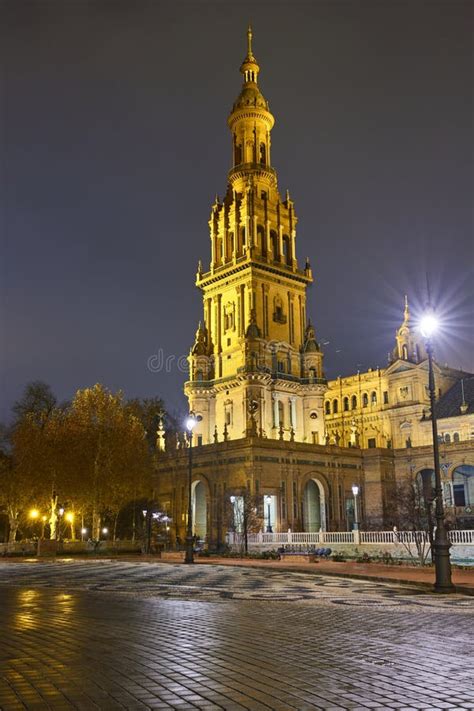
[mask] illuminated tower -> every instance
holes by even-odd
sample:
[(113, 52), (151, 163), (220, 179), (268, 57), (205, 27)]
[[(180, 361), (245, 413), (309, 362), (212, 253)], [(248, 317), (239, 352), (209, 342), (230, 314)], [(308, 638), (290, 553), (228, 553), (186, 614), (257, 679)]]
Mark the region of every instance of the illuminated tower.
[(204, 317), (189, 356), (190, 380), (184, 385), (190, 408), (198, 415), (197, 435), (204, 445), (222, 438), (237, 439), (250, 435), (278, 439), (323, 443), (324, 430), (322, 400), (326, 385), (322, 369), (322, 356), (313, 327), (306, 317), (306, 289), (313, 281), (308, 259), (303, 270), (299, 268), (296, 253), (296, 213), (288, 192), (283, 201), (278, 191), (277, 174), (271, 163), (271, 133), (275, 120), (258, 85), (259, 66), (252, 52), (252, 33), (249, 27), (247, 54), (240, 68), (244, 83), (228, 119), (232, 148), (232, 166), (228, 174), (227, 191), (222, 201), (217, 197), (212, 207), (210, 221), (211, 257), (209, 270), (205, 272), (199, 264), (196, 283), (203, 295)]

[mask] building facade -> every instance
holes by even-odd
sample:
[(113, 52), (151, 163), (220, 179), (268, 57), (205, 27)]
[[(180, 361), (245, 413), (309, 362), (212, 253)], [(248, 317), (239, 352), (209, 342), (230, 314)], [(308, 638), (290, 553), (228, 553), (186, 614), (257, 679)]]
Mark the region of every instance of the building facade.
[[(323, 371), (323, 355), (307, 312), (306, 291), (314, 279), (308, 258), (301, 269), (296, 255), (296, 214), (291, 195), (279, 196), (277, 174), (271, 162), (271, 133), (275, 120), (258, 85), (259, 66), (252, 51), (252, 34), (249, 28), (247, 54), (241, 66), (243, 85), (228, 118), (232, 157), (225, 197), (216, 197), (210, 216), (210, 262), (207, 270), (199, 263), (196, 280), (203, 302), (203, 313), (189, 357), (189, 379), (184, 390), (197, 421), (193, 437), (192, 495), (194, 532), (214, 547), (224, 543), (226, 530), (234, 525), (239, 506), (251, 502), (255, 526), (275, 530), (347, 530), (354, 522), (353, 483), (360, 487), (359, 516), (366, 527), (380, 528), (393, 525), (399, 483), (431, 475), (433, 463), (426, 348), (411, 320), (407, 299), (402, 323), (395, 335), (395, 345), (387, 367), (327, 381)], [(474, 380), (469, 374), (435, 364), (445, 502), (454, 525), (474, 526), (470, 505), (474, 503)], [(166, 439), (161, 429), (155, 496), (173, 520), (172, 530), (178, 539), (184, 539), (187, 519), (188, 448), (186, 438)]]

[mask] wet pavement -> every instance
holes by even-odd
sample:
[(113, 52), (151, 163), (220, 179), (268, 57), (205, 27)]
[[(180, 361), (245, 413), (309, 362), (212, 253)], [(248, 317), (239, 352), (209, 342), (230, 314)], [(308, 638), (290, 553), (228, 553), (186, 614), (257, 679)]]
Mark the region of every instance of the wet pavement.
[(474, 709), (474, 689), (472, 669), (474, 598), (460, 595), (436, 596), (417, 589), (301, 573), (240, 568), (89, 561), (4, 563), (0, 567), (0, 602), (2, 613), (0, 645), (0, 709), (15, 709), (275, 709)]

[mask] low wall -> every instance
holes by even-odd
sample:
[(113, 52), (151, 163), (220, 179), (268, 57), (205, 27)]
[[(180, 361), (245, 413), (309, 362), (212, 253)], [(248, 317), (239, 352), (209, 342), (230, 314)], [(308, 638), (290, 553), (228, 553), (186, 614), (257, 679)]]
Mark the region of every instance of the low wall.
[[(101, 554), (136, 553), (141, 552), (142, 542), (124, 541), (101, 541), (95, 544), (91, 542), (81, 541), (57, 541), (57, 554), (66, 554), (97, 553)], [(38, 541), (20, 541), (18, 542), (0, 544), (0, 556), (33, 556), (37, 554)], [(45, 539), (46, 544), (50, 542)]]

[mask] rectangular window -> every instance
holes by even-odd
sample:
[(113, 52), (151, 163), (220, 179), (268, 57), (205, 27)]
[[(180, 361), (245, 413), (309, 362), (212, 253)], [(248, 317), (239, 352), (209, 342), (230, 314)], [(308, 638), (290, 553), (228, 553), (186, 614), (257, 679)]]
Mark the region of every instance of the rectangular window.
[(374, 438), (369, 438), (368, 441), (368, 448), (376, 448), (376, 439)]
[(296, 519), (298, 518), (298, 511), (297, 490), (297, 484), (294, 480), (293, 483), (292, 487), (293, 499), (293, 518)]
[(454, 498), (454, 502), (455, 506), (462, 507), (466, 506), (465, 493), (465, 489), (464, 484), (454, 484), (453, 487)]
[(197, 440), (197, 446), (202, 446), (203, 442), (203, 438), (202, 435), (198, 435)]
[(255, 480), (255, 493), (258, 494), (259, 492), (259, 480)]
[(319, 442), (319, 433), (314, 431), (311, 433), (312, 437), (312, 443), (314, 444), (318, 444)]
[(389, 402), (388, 391), (384, 391), (383, 394), (383, 402), (384, 404), (388, 404)]

